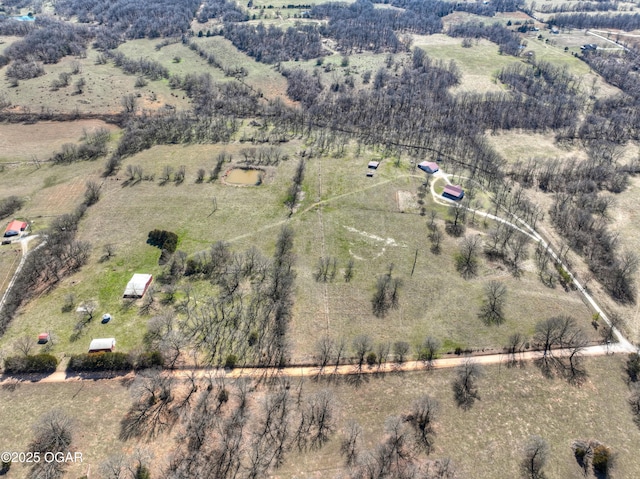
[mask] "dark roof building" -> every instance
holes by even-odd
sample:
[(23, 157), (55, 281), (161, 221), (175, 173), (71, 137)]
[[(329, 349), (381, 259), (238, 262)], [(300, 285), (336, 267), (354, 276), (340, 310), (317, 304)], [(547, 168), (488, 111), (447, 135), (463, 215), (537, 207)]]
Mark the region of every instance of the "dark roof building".
[(463, 189), (459, 186), (453, 185), (446, 185), (442, 194), (443, 197), (456, 201), (460, 200), (464, 197), (464, 193)]
[(418, 164), (418, 168), (428, 173), (432, 174), (438, 171), (439, 171), (439, 165), (434, 162), (430, 162), (424, 161)]

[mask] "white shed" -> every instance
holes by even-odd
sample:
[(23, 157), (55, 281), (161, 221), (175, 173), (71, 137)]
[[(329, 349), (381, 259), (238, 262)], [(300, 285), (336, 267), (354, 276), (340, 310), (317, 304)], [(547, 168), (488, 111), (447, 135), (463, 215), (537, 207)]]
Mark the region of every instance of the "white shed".
[(98, 352), (112, 352), (115, 348), (116, 341), (115, 338), (98, 338), (92, 340), (89, 347), (89, 353)]
[(152, 274), (134, 274), (132, 278), (127, 285), (124, 292), (123, 297), (126, 298), (139, 298), (143, 297), (152, 280)]

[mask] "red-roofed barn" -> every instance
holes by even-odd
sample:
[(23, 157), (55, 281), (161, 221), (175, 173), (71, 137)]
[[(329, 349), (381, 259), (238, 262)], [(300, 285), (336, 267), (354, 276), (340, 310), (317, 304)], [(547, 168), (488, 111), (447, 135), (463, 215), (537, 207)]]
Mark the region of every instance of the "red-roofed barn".
[(452, 185), (446, 185), (442, 194), (443, 197), (453, 200), (457, 201), (462, 199), (464, 195), (464, 191), (460, 186)]
[(438, 171), (439, 171), (439, 167), (437, 163), (433, 162), (430, 162), (424, 161), (418, 164), (418, 168), (428, 173), (432, 174)]
[(15, 220), (11, 221), (5, 230), (4, 237), (18, 236), (21, 232), (25, 230), (27, 226), (26, 222)]

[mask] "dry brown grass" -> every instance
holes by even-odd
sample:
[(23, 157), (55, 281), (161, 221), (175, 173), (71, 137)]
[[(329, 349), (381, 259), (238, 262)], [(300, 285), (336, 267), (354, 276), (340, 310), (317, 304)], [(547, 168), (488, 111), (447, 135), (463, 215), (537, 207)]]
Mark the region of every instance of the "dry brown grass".
[[(548, 479), (579, 479), (584, 477), (573, 456), (571, 445), (573, 440), (595, 438), (608, 445), (616, 452), (618, 461), (614, 471), (615, 477), (633, 477), (640, 468), (640, 459), (636, 453), (636, 445), (640, 440), (640, 429), (634, 424), (626, 400), (630, 392), (622, 378), (623, 356), (588, 359), (586, 363), (590, 379), (579, 389), (560, 380), (546, 380), (533, 364), (511, 369), (498, 365), (485, 368), (485, 377), (478, 382), (481, 399), (466, 413), (456, 407), (451, 389), (452, 370), (371, 377), (357, 388), (345, 384), (333, 385), (306, 383), (307, 391), (329, 387), (339, 410), (338, 429), (352, 418), (364, 428), (363, 447), (370, 450), (382, 439), (385, 417), (406, 414), (416, 398), (426, 393), (439, 401), (440, 411), (436, 426), (435, 450), (428, 459), (450, 457), (459, 477), (509, 479), (520, 477), (519, 465), (524, 444), (530, 435), (540, 435), (550, 443), (550, 458), (545, 471)], [(292, 454), (282, 468), (272, 476), (280, 479), (300, 477), (319, 478), (333, 478), (344, 465), (339, 453), (339, 433), (335, 435), (322, 450)]]
[(66, 143), (78, 143), (85, 131), (89, 133), (101, 128), (105, 128), (115, 133), (118, 128), (99, 120), (78, 120), (66, 122), (55, 122), (45, 121), (27, 125), (17, 124), (4, 124), (0, 127), (2, 134), (0, 138), (0, 162), (18, 162), (31, 161), (35, 155), (40, 161), (48, 159)]

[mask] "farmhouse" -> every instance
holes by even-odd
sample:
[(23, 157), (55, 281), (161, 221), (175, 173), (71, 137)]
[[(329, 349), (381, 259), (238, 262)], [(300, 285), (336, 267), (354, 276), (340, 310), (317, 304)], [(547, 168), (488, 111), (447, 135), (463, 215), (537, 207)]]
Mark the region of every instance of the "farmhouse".
[(453, 185), (447, 185), (444, 189), (442, 196), (449, 199), (457, 201), (462, 199), (464, 197), (464, 193), (463, 189), (459, 186)]
[(370, 161), (368, 164), (368, 168), (370, 169), (374, 169), (374, 170), (378, 168), (380, 162), (376, 161)]
[(115, 338), (99, 338), (97, 339), (93, 339), (90, 344), (88, 353), (107, 352), (114, 352), (116, 342)]
[(432, 174), (438, 171), (439, 171), (439, 167), (437, 163), (433, 162), (430, 162), (424, 161), (418, 164), (418, 168), (428, 173)]
[(25, 230), (27, 226), (27, 223), (22, 221), (15, 220), (10, 222), (5, 231), (4, 237), (19, 236), (21, 232)]
[(146, 292), (149, 286), (152, 281), (152, 275), (148, 274), (134, 274), (132, 278), (128, 283), (123, 294), (123, 298), (142, 298)]

